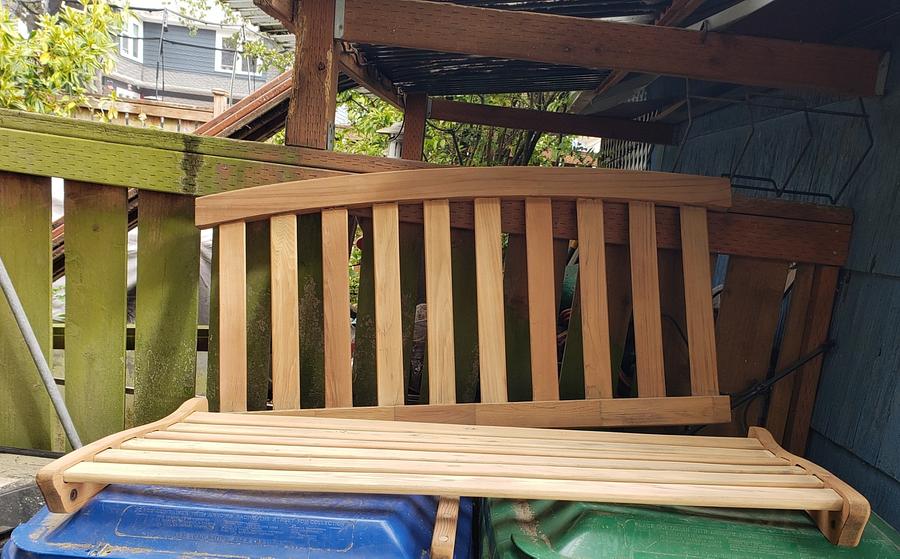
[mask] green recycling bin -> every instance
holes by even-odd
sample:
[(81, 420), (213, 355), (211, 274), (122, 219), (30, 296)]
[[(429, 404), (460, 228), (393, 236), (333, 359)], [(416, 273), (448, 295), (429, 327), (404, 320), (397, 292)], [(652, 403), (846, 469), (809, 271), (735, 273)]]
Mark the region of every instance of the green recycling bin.
[(900, 557), (900, 534), (873, 514), (857, 548), (840, 548), (829, 543), (805, 513), (794, 511), (744, 510), (704, 508), (633, 506), (576, 502), (485, 499), (481, 510), (482, 557), (486, 559), (659, 559), (680, 558), (729, 559), (815, 559), (842, 558), (867, 559), (895, 559)]

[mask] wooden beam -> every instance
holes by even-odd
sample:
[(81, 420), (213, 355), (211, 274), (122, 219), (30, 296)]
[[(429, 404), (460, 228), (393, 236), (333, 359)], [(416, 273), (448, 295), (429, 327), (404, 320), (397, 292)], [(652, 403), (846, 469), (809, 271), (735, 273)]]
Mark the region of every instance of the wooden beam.
[[(676, 27), (687, 18), (703, 4), (705, 0), (674, 0), (667, 10), (661, 14), (656, 23), (657, 26)], [(628, 72), (623, 70), (614, 70), (604, 80), (601, 84), (591, 91), (584, 91), (579, 94), (571, 108), (572, 113), (581, 113), (589, 106), (594, 97), (601, 95), (620, 83), (628, 76)]]
[(564, 113), (451, 101), (443, 99), (432, 99), (429, 118), (438, 120), (530, 130), (553, 133), (569, 134), (662, 144), (672, 144), (674, 140), (674, 132), (671, 126), (661, 123), (646, 123), (625, 119)]
[(197, 128), (194, 133), (198, 135), (226, 137), (243, 127), (261, 119), (264, 114), (270, 111), (288, 98), (291, 88), (291, 73), (289, 69), (268, 82), (240, 101)]
[(775, 88), (812, 88), (852, 95), (872, 95), (876, 93), (881, 52), (872, 50), (816, 44), (596, 20), (520, 11), (490, 9), (416, 0), (347, 0), (343, 36), (346, 41), (603, 69), (625, 70)]
[(294, 19), (300, 31), (297, 36), (290, 101), (285, 131), (285, 143), (321, 149), (329, 148), (329, 137), (333, 130), (337, 90), (337, 72), (334, 48), (334, 0), (304, 0), (301, 6), (297, 3)]
[(381, 99), (399, 109), (403, 111), (403, 101), (397, 93), (396, 87), (386, 78), (378, 74), (373, 67), (364, 63), (361, 58), (361, 53), (342, 50), (338, 55), (338, 63), (341, 71), (355, 82)]
[(294, 0), (253, 0), (253, 3), (264, 12), (279, 21), (290, 31), (298, 35), (299, 27), (295, 23), (295, 16), (296, 10)]

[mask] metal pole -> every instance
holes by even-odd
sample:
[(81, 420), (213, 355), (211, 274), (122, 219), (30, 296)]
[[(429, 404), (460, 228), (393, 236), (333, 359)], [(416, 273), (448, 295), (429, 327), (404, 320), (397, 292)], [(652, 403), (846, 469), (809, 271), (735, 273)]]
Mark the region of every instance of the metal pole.
[(16, 292), (11, 279), (0, 257), (0, 288), (4, 293), (27, 346), (29, 350), (67, 437), (73, 449), (81, 448), (82, 444), (60, 393), (44, 356)]

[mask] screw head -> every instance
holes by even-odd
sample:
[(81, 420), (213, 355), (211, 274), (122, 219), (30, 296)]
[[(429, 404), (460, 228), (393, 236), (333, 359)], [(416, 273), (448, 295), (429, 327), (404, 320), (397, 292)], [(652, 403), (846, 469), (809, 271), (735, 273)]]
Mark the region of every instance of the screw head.
[(71, 489), (69, 496), (71, 501), (75, 501), (77, 499), (78, 493), (77, 489), (73, 489), (75, 488)]

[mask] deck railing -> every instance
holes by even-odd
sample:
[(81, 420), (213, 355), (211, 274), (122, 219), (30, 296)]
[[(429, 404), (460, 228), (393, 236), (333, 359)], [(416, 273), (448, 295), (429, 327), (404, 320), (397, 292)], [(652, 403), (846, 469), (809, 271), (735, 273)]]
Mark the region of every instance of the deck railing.
[[(133, 423), (159, 419), (195, 393), (200, 242), (194, 223), (194, 196), (270, 183), (351, 173), (417, 168), (428, 164), (223, 139), (0, 111), (0, 251), (48, 358), (52, 342), (51, 305), (51, 176), (65, 179), (66, 324), (64, 334), (65, 397), (83, 440), (89, 441), (125, 427), (127, 188), (138, 188), (138, 261), (134, 351)], [(851, 217), (847, 209), (735, 197), (733, 208), (709, 217), (710, 256), (729, 255), (723, 290), (718, 297), (716, 331), (720, 390), (737, 393), (767, 376), (776, 343), (779, 368), (818, 348), (826, 340), (838, 269), (847, 257)], [(0, 445), (49, 449), (53, 445), (55, 419), (5, 302), (0, 303)], [(271, 367), (269, 225), (264, 221), (247, 225), (248, 408), (261, 409), (267, 405)], [(300, 216), (298, 269), (301, 309), (301, 371), (312, 371), (301, 379), (303, 407), (324, 405), (324, 389), (315, 381), (323, 367), (321, 246), (317, 218)], [(688, 356), (682, 337), (686, 330), (676, 214), (656, 214), (665, 363), (668, 394), (690, 393), (690, 387), (668, 382), (668, 378), (687, 378)], [(503, 278), (509, 398), (530, 399), (529, 332), (524, 232), (508, 229)], [(777, 386), (768, 401), (767, 426), (788, 449), (803, 452), (821, 360), (818, 356)], [(375, 404), (374, 282), (371, 259), (371, 223), (365, 214), (358, 216), (363, 235), (353, 372), (354, 405)], [(400, 207), (404, 367), (409, 367), (416, 305), (425, 298), (418, 278), (423, 265), (421, 214)], [(478, 384), (476, 310), (473, 296), (453, 297), (457, 402), (474, 401)], [(626, 347), (631, 311), (627, 236), (607, 236), (607, 269), (623, 271), (610, 276), (608, 288), (611, 337), (616, 348)], [(454, 231), (452, 283), (455, 294), (475, 292), (475, 250), (472, 218), (464, 208), (450, 203)], [(560, 364), (560, 397), (575, 397), (582, 363), (579, 303), (576, 298)], [(214, 408), (218, 399), (217, 260), (214, 240), (207, 393)], [(567, 269), (568, 230), (563, 220), (555, 236), (554, 281), (562, 287)], [(756, 424), (764, 399), (755, 399), (746, 415), (741, 408), (733, 424), (707, 428), (703, 433), (745, 434), (744, 419)]]

